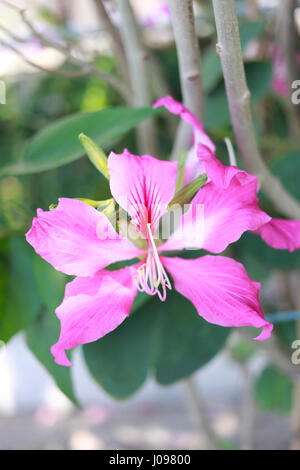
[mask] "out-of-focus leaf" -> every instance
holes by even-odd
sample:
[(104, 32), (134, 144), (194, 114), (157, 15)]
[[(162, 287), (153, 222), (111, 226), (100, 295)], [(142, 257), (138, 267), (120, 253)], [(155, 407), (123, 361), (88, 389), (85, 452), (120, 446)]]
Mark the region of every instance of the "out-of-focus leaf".
[(246, 21), (240, 24), (240, 37), (243, 50), (252, 40), (259, 38), (262, 34), (264, 29), (264, 21), (258, 20), (256, 21)]
[(270, 90), (270, 84), (272, 76), (272, 63), (269, 61), (256, 60), (258, 61), (251, 61), (246, 63), (245, 66), (246, 76), (249, 89), (251, 93), (251, 98), (253, 102), (260, 99), (267, 94)]
[(250, 278), (254, 279), (259, 282), (261, 282), (265, 280), (270, 276), (271, 272), (271, 268), (260, 262), (258, 259), (251, 256), (246, 256), (242, 258), (242, 262), (245, 267)]
[(60, 332), (60, 322), (56, 317), (54, 311), (57, 306), (61, 303), (63, 296), (66, 276), (57, 271), (40, 257), (35, 255), (34, 260), (34, 273), (39, 294), (43, 303), (43, 306), (37, 321), (28, 328), (26, 332), (26, 340), (29, 348), (38, 360), (48, 371), (60, 389), (73, 403), (78, 404), (73, 389), (71, 377), (71, 368), (56, 365), (50, 351), (50, 347), (57, 342)]
[(37, 287), (42, 301), (45, 307), (50, 311), (54, 311), (57, 306), (62, 302), (63, 296), (66, 280), (66, 276), (63, 274), (57, 271), (49, 264), (39, 256), (35, 254), (34, 259), (34, 273)]
[(284, 346), (290, 350), (291, 350), (292, 343), (297, 339), (297, 335), (296, 322), (294, 321), (289, 321), (291, 322), (287, 322), (275, 324), (275, 332)]
[(209, 362), (222, 349), (231, 329), (208, 324), (200, 317), (190, 302), (174, 291), (171, 291), (164, 303), (157, 298), (151, 298), (138, 309), (117, 329), (96, 342), (88, 344), (83, 346), (84, 354), (89, 370), (98, 383), (110, 394), (118, 398), (126, 398), (135, 392), (144, 382), (149, 372), (153, 371), (159, 383), (166, 385), (185, 378)]
[[(228, 103), (224, 83), (222, 80), (217, 88), (211, 93), (207, 95), (206, 102), (205, 125), (207, 129), (221, 129), (229, 125), (230, 121), (230, 116)], [(251, 93), (251, 103), (255, 103), (255, 101), (259, 100), (269, 92), (272, 73), (272, 66), (270, 62), (266, 61), (253, 61), (245, 64), (245, 68), (247, 79), (249, 89)]]
[(243, 254), (244, 257), (252, 257), (255, 259), (251, 262), (257, 261), (264, 264), (266, 268), (275, 268), (286, 269), (299, 268), (300, 264), (300, 251), (296, 251), (292, 253), (286, 250), (276, 250), (271, 247), (264, 242), (259, 236), (251, 233), (247, 233), (242, 236), (239, 242), (239, 249)]
[(113, 141), (135, 127), (142, 121), (160, 112), (151, 108), (108, 108), (96, 112), (80, 113), (60, 119), (54, 123), (49, 125), (30, 140), (26, 148), (22, 159), (19, 163), (5, 167), (0, 169), (0, 174), (27, 174), (39, 172), (55, 168), (71, 162), (83, 156), (86, 152), (78, 140), (78, 135), (82, 132), (89, 135), (97, 144), (103, 147), (111, 145)]
[[(205, 93), (210, 93), (218, 84), (222, 78), (222, 71), (221, 64), (219, 58), (217, 54), (215, 44), (203, 55), (202, 65), (203, 75), (203, 85)], [(247, 45), (252, 40), (258, 37), (262, 34), (264, 27), (264, 21), (248, 21), (250, 22), (245, 22), (240, 25), (240, 32), (241, 42), (243, 51)]]
[(36, 322), (29, 327), (26, 332), (26, 341), (29, 348), (41, 364), (45, 367), (52, 377), (59, 388), (74, 404), (78, 405), (76, 397), (74, 393), (71, 376), (71, 368), (60, 366), (55, 363), (50, 351), (50, 347), (57, 342), (59, 336), (60, 326), (58, 319), (55, 316), (54, 312), (48, 310), (44, 310)]
[[(238, 244), (238, 248), (245, 258), (252, 258), (263, 264), (266, 267), (285, 269), (295, 269), (300, 267), (300, 250), (291, 253), (287, 250), (276, 250), (269, 246), (257, 235), (248, 233), (243, 236)], [(271, 168), (272, 173), (280, 179), (283, 184), (296, 199), (300, 200), (300, 187), (299, 183), (300, 165), (300, 154), (293, 152), (279, 158)]]
[(222, 83), (214, 92), (206, 97), (205, 110), (205, 126), (208, 130), (213, 129), (221, 129), (229, 125), (230, 121), (230, 116), (227, 98), (224, 83)]
[(278, 158), (272, 166), (271, 170), (281, 181), (285, 187), (287, 187), (290, 193), (296, 198), (300, 201), (300, 186), (299, 182), (300, 168), (300, 148), (298, 152), (291, 152)]
[(129, 316), (118, 328), (96, 342), (87, 344), (83, 346), (84, 356), (88, 367), (95, 380), (112, 396), (119, 399), (124, 399), (136, 392), (144, 382), (146, 378), (153, 359), (153, 349), (156, 327), (157, 315), (153, 307), (153, 303), (150, 301), (145, 304), (138, 310), (134, 314)]
[(201, 318), (192, 304), (182, 296), (174, 291), (169, 294), (166, 304), (161, 304), (159, 315), (160, 327), (159, 341), (157, 347), (157, 353), (155, 363), (155, 374), (159, 383), (167, 385), (187, 377), (208, 363), (223, 347), (231, 329), (213, 325), (206, 322)]
[(284, 413), (290, 412), (292, 403), (292, 386), (291, 381), (274, 367), (270, 366), (265, 369), (257, 381), (255, 387), (255, 391), (256, 399), (261, 408), (266, 411), (278, 411)]
[(33, 253), (32, 249), (27, 243), (25, 238), (15, 236), (11, 240), (10, 245), (8, 283), (4, 309), (0, 314), (0, 337), (5, 343), (16, 333), (31, 324), (37, 316), (41, 307), (41, 300), (36, 285), (33, 273)]

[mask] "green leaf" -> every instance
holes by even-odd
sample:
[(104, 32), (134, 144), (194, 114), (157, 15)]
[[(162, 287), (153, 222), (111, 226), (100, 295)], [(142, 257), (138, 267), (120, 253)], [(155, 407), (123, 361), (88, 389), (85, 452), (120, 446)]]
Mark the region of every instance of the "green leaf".
[(73, 388), (71, 377), (71, 368), (57, 365), (50, 351), (50, 347), (57, 342), (59, 336), (60, 326), (59, 322), (54, 313), (47, 310), (44, 310), (36, 322), (27, 329), (26, 334), (26, 341), (29, 348), (38, 360), (47, 370), (50, 374), (61, 391), (76, 405), (78, 404)]
[(271, 169), (275, 176), (279, 178), (284, 186), (288, 188), (289, 192), (296, 198), (300, 201), (300, 187), (299, 183), (300, 165), (300, 151), (296, 152), (291, 152), (278, 158), (272, 166)]
[(77, 160), (85, 154), (85, 150), (78, 140), (78, 135), (82, 132), (89, 135), (97, 144), (103, 147), (111, 145), (113, 141), (135, 127), (142, 121), (156, 114), (160, 110), (154, 110), (151, 108), (139, 108), (133, 109), (125, 108), (108, 108), (97, 112), (81, 113), (75, 114), (59, 120), (51, 124), (41, 131), (30, 140), (25, 150), (22, 160), (18, 163), (0, 169), (0, 175), (11, 174), (26, 174), (35, 173), (55, 168)]
[(159, 383), (167, 385), (187, 377), (210, 361), (222, 349), (231, 329), (209, 324), (200, 318), (192, 304), (178, 293), (171, 291), (168, 296), (166, 302), (162, 303), (158, 298), (151, 298), (134, 311), (126, 321), (112, 332), (96, 342), (84, 345), (83, 349), (86, 362), (93, 377), (108, 393), (117, 398), (125, 398), (135, 393), (144, 382), (148, 373), (153, 370)]
[(71, 377), (71, 368), (59, 366), (55, 363), (50, 351), (50, 347), (57, 342), (60, 332), (60, 322), (56, 317), (54, 312), (56, 307), (61, 303), (64, 291), (66, 276), (57, 271), (39, 256), (34, 256), (34, 273), (39, 294), (43, 304), (40, 314), (36, 322), (29, 327), (26, 332), (26, 337), (27, 345), (38, 360), (48, 371), (60, 389), (74, 404), (78, 404), (73, 389)]
[(35, 255), (34, 258), (34, 264), (33, 262), (35, 279), (38, 291), (41, 299), (45, 307), (50, 311), (54, 311), (61, 302), (63, 298), (64, 291), (66, 280), (66, 276), (63, 274), (57, 271), (49, 264), (43, 259), (39, 256)]
[(240, 28), (240, 37), (243, 50), (252, 40), (253, 40), (261, 36), (263, 32), (264, 28), (264, 21), (259, 20), (257, 21), (246, 21), (242, 23), (241, 24), (239, 30)]
[[(205, 93), (210, 93), (218, 84), (222, 79), (222, 69), (220, 61), (218, 56), (216, 52), (216, 48), (214, 44), (203, 56), (202, 64), (203, 74), (203, 85)], [(264, 21), (248, 21), (250, 22), (245, 22), (240, 25), (240, 33), (242, 48), (244, 50), (248, 43), (252, 40), (258, 37), (262, 34), (264, 27)]]
[(107, 166), (107, 156), (101, 148), (91, 139), (82, 132), (78, 137), (81, 143), (85, 149), (87, 153), (89, 159), (98, 171), (102, 173), (105, 178), (109, 179), (110, 177)]
[(292, 386), (291, 381), (274, 367), (270, 366), (264, 370), (255, 385), (255, 393), (257, 402), (264, 411), (278, 411), (283, 413), (287, 413), (291, 411), (292, 401)]
[(222, 83), (214, 92), (206, 97), (205, 112), (205, 126), (208, 130), (213, 129), (221, 129), (229, 125), (230, 121), (230, 116), (227, 98), (224, 83)]
[(0, 314), (0, 339), (6, 342), (15, 334), (29, 325), (36, 319), (41, 307), (41, 300), (38, 293), (33, 273), (33, 251), (24, 238), (14, 236), (10, 242), (10, 251), (9, 258), (10, 270), (8, 276), (8, 283), (4, 309)]
[(167, 385), (187, 377), (208, 363), (223, 347), (231, 329), (213, 325), (208, 323), (200, 317), (193, 305), (186, 299), (182, 296), (174, 291), (172, 291), (163, 305), (160, 301), (160, 310), (158, 315), (160, 322), (160, 333), (155, 364), (155, 372), (158, 382), (164, 385)]
[[(300, 267), (300, 251), (298, 250), (292, 253), (287, 250), (276, 250), (269, 246), (257, 235), (248, 233), (243, 236), (238, 244), (238, 248), (243, 254), (245, 258), (252, 258), (256, 260), (267, 268), (296, 269)], [(300, 200), (300, 187), (299, 183), (300, 165), (300, 160), (299, 153), (292, 152), (278, 159), (271, 168), (272, 173), (280, 179), (282, 183), (296, 199)], [(271, 214), (275, 216), (277, 214)], [(281, 217), (280, 213), (278, 216)]]
[(263, 97), (270, 91), (270, 84), (272, 77), (272, 63), (269, 61), (256, 60), (258, 61), (251, 61), (246, 63), (245, 67), (247, 82), (249, 89), (251, 93), (251, 100), (254, 101), (260, 100)]
[(141, 309), (130, 315), (118, 328), (96, 342), (87, 344), (83, 346), (84, 357), (88, 367), (93, 377), (109, 394), (118, 399), (123, 399), (128, 397), (137, 391), (145, 381), (153, 359), (153, 349), (156, 327), (156, 321), (157, 317), (151, 301), (143, 305)]
[(238, 243), (239, 244), (239, 248), (243, 253), (243, 257), (253, 257), (252, 263), (256, 261), (263, 264), (267, 268), (275, 268), (286, 269), (299, 268), (300, 264), (300, 252), (299, 250), (292, 253), (286, 250), (276, 250), (270, 246), (265, 243), (258, 235), (250, 233), (245, 233), (242, 237)]
[[(229, 109), (225, 87), (223, 79), (219, 84), (206, 98), (206, 102), (205, 125), (207, 129), (221, 129), (229, 125), (230, 121), (230, 116)], [(272, 75), (272, 64), (267, 61), (252, 61), (245, 64), (245, 70), (249, 89), (251, 93), (251, 103), (258, 101), (270, 91), (270, 83)], [(259, 81), (257, 78), (259, 75)]]
[(280, 340), (286, 348), (290, 351), (291, 351), (291, 347), (293, 342), (297, 339), (297, 331), (296, 322), (294, 321), (289, 321), (291, 322), (287, 322), (275, 324), (275, 327), (274, 327), (276, 335), (278, 336)]

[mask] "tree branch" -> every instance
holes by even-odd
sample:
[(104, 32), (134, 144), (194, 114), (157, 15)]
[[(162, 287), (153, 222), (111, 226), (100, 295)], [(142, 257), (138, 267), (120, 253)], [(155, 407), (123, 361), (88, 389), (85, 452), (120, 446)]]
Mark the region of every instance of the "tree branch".
[[(179, 64), (179, 69), (181, 86), (184, 104), (200, 119), (203, 120), (204, 108), (204, 104), (201, 72), (200, 59), (200, 51), (196, 34), (193, 7), (193, 0), (188, 0), (184, 1), (180, 0), (169, 0), (168, 2), (171, 14), (171, 18), (174, 34)], [(181, 152), (188, 149), (190, 142), (190, 127), (185, 123), (180, 123), (172, 155), (172, 159), (176, 159)]]
[(119, 64), (120, 70), (123, 75), (129, 84), (130, 77), (129, 79), (129, 73), (128, 68), (125, 51), (119, 31), (116, 29), (111, 20), (103, 3), (103, 0), (94, 0), (95, 5), (98, 13), (99, 19), (103, 26), (103, 27), (107, 32), (109, 34), (112, 41), (112, 45), (116, 55)]
[(250, 93), (247, 87), (241, 46), (239, 34), (238, 22), (234, 0), (213, 0), (213, 5), (218, 35), (218, 39), (217, 50), (221, 60), (226, 88), (234, 131), (240, 151), (248, 170), (257, 175), (261, 183), (263, 190), (272, 202), (278, 211), (289, 217), (300, 219), (300, 203), (289, 194), (282, 185), (280, 181), (272, 175), (261, 157), (258, 147), (254, 130), (253, 121), (250, 106)]
[[(80, 71), (73, 71), (51, 70), (45, 68), (25, 57), (21, 51), (5, 41), (1, 40), (2, 44), (11, 49), (30, 65), (44, 72), (65, 77), (74, 78), (89, 75), (94, 76), (106, 82), (116, 90), (123, 97), (125, 101), (130, 102), (132, 97), (131, 91), (126, 84), (122, 82), (119, 78), (111, 74), (103, 72), (95, 67), (91, 64), (73, 55), (70, 51), (68, 46), (49, 39), (37, 31), (35, 27), (27, 17), (25, 10), (18, 7), (5, 0), (1, 0), (1, 3), (17, 12), (21, 18), (36, 39), (37, 38), (44, 47), (50, 47), (62, 53), (66, 57), (66, 61), (80, 68)], [(26, 43), (27, 41), (17, 36), (5, 27), (0, 24), (0, 28), (9, 36), (18, 42), (22, 43)]]
[[(117, 3), (121, 18), (121, 34), (129, 67), (130, 79), (133, 96), (133, 100), (132, 104), (137, 107), (148, 106), (152, 105), (151, 88), (149, 68), (149, 56), (142, 42), (139, 29), (131, 6), (128, 0), (117, 0)], [(137, 131), (139, 152), (143, 153), (146, 152), (152, 154), (156, 154), (156, 142), (154, 120), (149, 119), (139, 125)]]
[(70, 71), (59, 69), (49, 69), (43, 66), (42, 66), (28, 58), (18, 49), (4, 40), (0, 38), (0, 43), (11, 50), (20, 57), (29, 65), (39, 70), (48, 74), (59, 76), (67, 78), (77, 78), (90, 75), (94, 76), (104, 81), (110, 85), (127, 100), (131, 98), (130, 97), (127, 87), (114, 76), (110, 74), (102, 72), (91, 65), (87, 63), (81, 62), (82, 66), (79, 70)]

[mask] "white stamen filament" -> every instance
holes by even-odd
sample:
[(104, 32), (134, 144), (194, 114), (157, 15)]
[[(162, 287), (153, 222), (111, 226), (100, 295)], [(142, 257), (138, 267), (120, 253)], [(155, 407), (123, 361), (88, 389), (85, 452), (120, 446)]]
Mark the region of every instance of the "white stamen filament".
[[(167, 289), (171, 290), (172, 288), (170, 281), (166, 272), (160, 260), (151, 229), (151, 224), (147, 222), (147, 228), (150, 241), (148, 251), (146, 262), (137, 269), (138, 273), (136, 277), (135, 275), (135, 280), (137, 288), (140, 292), (144, 292), (152, 296), (157, 294), (162, 302), (166, 299)], [(162, 291), (163, 292), (159, 291), (161, 286)]]
[(228, 138), (226, 138), (224, 139), (227, 147), (227, 149), (229, 156), (229, 161), (231, 166), (233, 166), (237, 167), (237, 162), (233, 146), (230, 139)]

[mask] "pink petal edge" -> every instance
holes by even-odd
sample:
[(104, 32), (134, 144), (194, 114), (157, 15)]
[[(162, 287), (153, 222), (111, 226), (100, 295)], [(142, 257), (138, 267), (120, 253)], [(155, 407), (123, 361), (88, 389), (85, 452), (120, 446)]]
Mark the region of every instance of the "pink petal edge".
[(265, 320), (259, 302), (259, 296), (260, 284), (250, 279), (243, 265), (230, 258), (219, 256), (212, 256), (208, 255), (201, 258), (190, 260), (161, 257), (164, 265), (173, 278), (176, 290), (191, 301), (200, 315), (208, 322), (227, 327), (235, 327), (252, 326), (256, 328), (263, 328), (262, 332), (255, 340), (262, 341), (270, 337), (273, 325)]
[(117, 328), (129, 315), (137, 290), (134, 284), (133, 279), (136, 268), (135, 266), (130, 266), (113, 272), (104, 270), (100, 271), (92, 277), (76, 278), (67, 285), (64, 299), (60, 306), (56, 308), (56, 313), (61, 323), (61, 331), (59, 339), (57, 343), (51, 347), (51, 352), (54, 357), (57, 364), (65, 366), (71, 366), (72, 364), (67, 357), (65, 350), (72, 349), (79, 345), (95, 341)]

